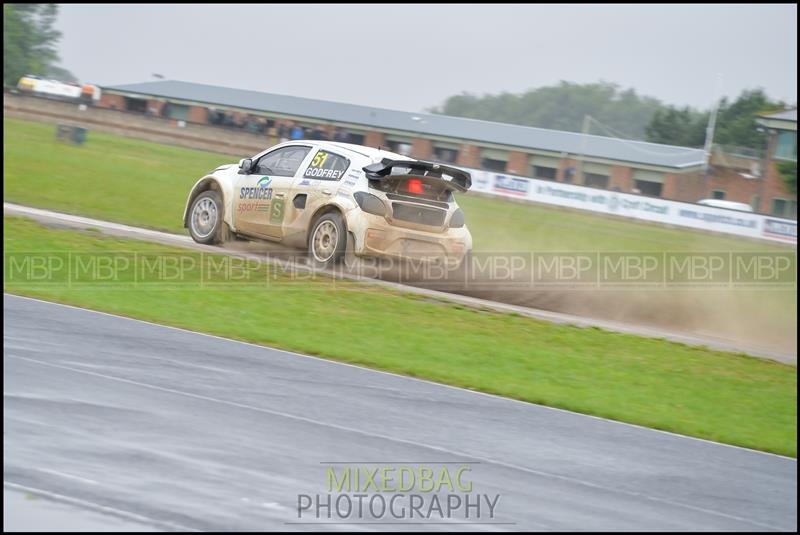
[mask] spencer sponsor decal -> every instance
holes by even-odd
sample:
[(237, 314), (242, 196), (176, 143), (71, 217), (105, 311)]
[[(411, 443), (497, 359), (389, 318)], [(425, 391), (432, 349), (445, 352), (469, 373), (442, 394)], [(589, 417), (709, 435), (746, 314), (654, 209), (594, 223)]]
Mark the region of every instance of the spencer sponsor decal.
[(244, 187), (240, 188), (240, 199), (251, 199), (268, 200), (272, 198), (272, 194), (273, 192), (272, 188)]
[(238, 204), (238, 213), (251, 212), (269, 212), (270, 202), (263, 203), (256, 201), (246, 201)]
[(268, 187), (272, 180), (271, 177), (263, 176), (258, 182), (256, 187), (244, 187), (240, 188), (240, 199), (249, 199), (268, 200), (272, 198), (273, 189)]

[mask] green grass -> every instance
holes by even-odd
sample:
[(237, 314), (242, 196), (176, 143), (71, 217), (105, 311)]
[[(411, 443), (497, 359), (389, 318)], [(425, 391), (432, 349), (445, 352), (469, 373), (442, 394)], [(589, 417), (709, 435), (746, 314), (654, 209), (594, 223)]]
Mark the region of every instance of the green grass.
[[(524, 400), (742, 446), (796, 456), (796, 367), (653, 339), (547, 323), (517, 316), (476, 310), (384, 289), (375, 285), (348, 283), (318, 276), (313, 280), (291, 280), (282, 274), (267, 280), (265, 266), (251, 272), (263, 282), (218, 281), (201, 287), (197, 282), (171, 283), (133, 282), (128, 271), (114, 284), (84, 281), (67, 284), (62, 269), (46, 284), (24, 279), (22, 272), (8, 263), (14, 252), (109, 254), (120, 250), (143, 257), (167, 252), (195, 257), (200, 254), (149, 243), (100, 237), (93, 233), (50, 229), (25, 219), (4, 218), (5, 291), (47, 299), (252, 342), (265, 344)], [(186, 270), (186, 280), (198, 280), (197, 267)]]
[(231, 156), (220, 155), (94, 132), (88, 132), (87, 141), (83, 146), (74, 146), (55, 141), (55, 125), (4, 119), (4, 200), (23, 204), (139, 226), (176, 232), (184, 231), (181, 219), (187, 195), (195, 181), (221, 164), (234, 160)]

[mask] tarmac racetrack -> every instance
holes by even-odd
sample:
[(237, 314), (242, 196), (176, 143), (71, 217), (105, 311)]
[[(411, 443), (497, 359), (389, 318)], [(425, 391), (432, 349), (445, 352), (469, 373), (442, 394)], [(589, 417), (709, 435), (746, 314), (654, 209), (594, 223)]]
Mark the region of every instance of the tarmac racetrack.
[[(357, 524), (342, 524), (340, 520), (298, 515), (298, 495), (326, 493), (326, 469), (332, 466), (392, 465), (468, 466), (473, 493), (498, 498), (493, 516), (440, 518), (414, 519), (413, 529), (543, 530), (796, 530), (796, 460), (528, 404), (314, 358), (42, 301), (4, 295), (4, 478), (6, 490), (71, 501), (72, 506), (120, 516), (163, 529), (232, 530), (319, 529), (401, 529), (412, 520), (347, 518)], [(23, 530), (13, 508), (5, 511), (4, 527)], [(70, 529), (64, 522), (53, 529)]]

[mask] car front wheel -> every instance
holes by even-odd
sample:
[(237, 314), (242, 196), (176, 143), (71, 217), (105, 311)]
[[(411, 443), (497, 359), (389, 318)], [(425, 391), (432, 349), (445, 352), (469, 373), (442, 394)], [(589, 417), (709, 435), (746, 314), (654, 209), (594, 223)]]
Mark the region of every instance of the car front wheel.
[(195, 242), (203, 244), (217, 244), (225, 241), (227, 227), (223, 220), (223, 208), (222, 199), (219, 193), (213, 190), (208, 190), (197, 196), (192, 204), (188, 225), (192, 237)]

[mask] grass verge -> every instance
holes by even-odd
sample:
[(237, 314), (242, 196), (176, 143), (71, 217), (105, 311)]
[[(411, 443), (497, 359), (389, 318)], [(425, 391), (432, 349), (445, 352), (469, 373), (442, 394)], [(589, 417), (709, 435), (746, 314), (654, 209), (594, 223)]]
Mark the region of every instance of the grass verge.
[[(463, 387), (727, 443), (793, 456), (796, 454), (797, 367), (654, 339), (548, 323), (512, 315), (475, 310), (369, 285), (335, 281), (319, 276), (295, 280), (280, 272), (271, 276), (266, 266), (243, 268), (238, 277), (213, 278), (206, 269), (202, 286), (199, 264), (187, 264), (179, 283), (143, 278), (132, 270), (119, 270), (113, 283), (100, 283), (86, 270), (86, 279), (76, 279), (78, 271), (72, 270), (69, 285), (65, 269), (52, 271), (45, 282), (32, 280), (19, 263), (31, 254), (53, 255), (68, 259), (108, 257), (121, 251), (140, 260), (166, 254), (199, 259), (201, 254), (147, 243), (96, 236), (89, 233), (47, 228), (28, 220), (5, 217), (4, 221), (5, 291), (26, 295), (325, 357)], [(205, 254), (202, 259), (222, 266), (226, 257)]]

